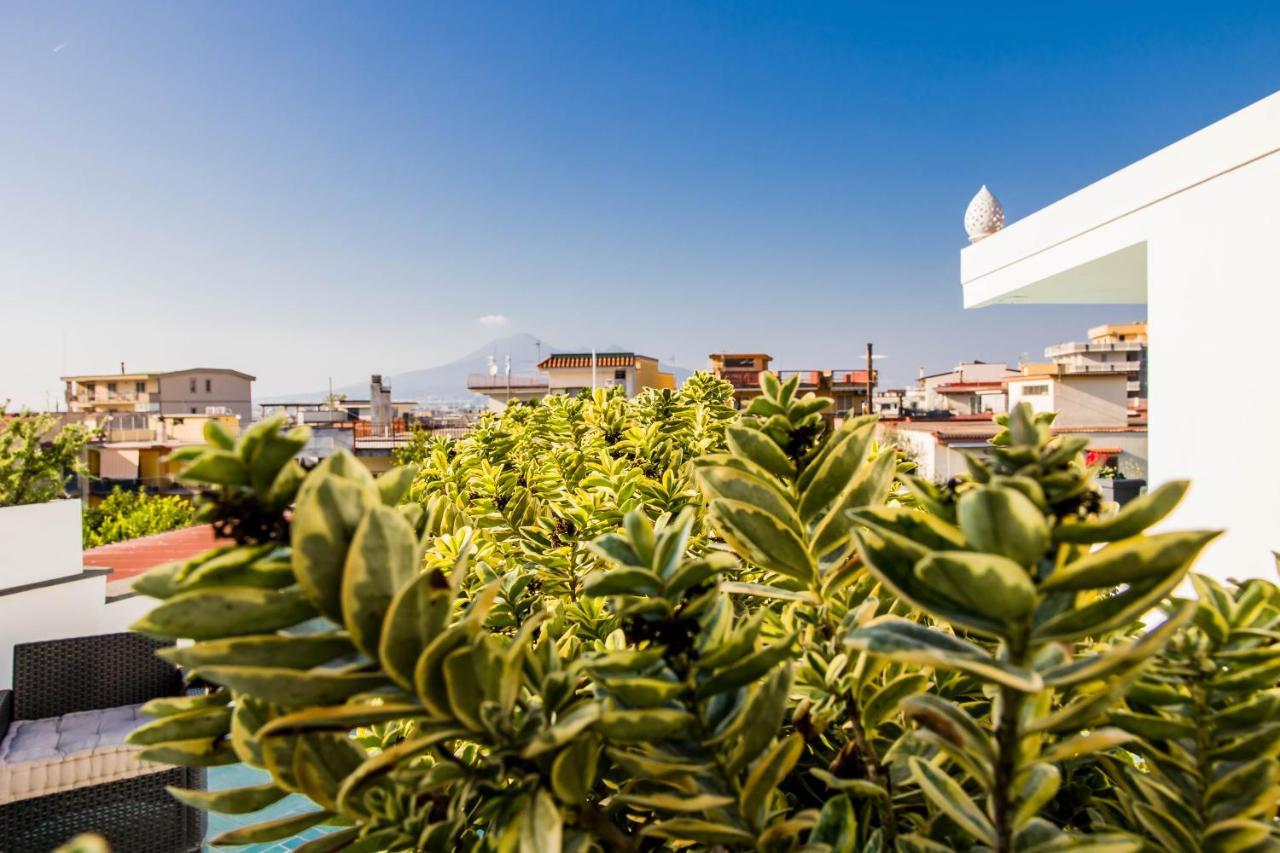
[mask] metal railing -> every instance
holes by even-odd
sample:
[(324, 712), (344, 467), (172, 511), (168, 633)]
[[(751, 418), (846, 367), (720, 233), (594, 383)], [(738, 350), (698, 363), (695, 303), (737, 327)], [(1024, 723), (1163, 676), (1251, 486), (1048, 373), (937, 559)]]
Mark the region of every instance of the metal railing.
[(1134, 341), (1125, 341), (1112, 343), (1080, 342), (1070, 342), (1046, 347), (1045, 355), (1050, 358), (1061, 355), (1086, 352), (1124, 352), (1145, 350), (1147, 346), (1146, 342)]

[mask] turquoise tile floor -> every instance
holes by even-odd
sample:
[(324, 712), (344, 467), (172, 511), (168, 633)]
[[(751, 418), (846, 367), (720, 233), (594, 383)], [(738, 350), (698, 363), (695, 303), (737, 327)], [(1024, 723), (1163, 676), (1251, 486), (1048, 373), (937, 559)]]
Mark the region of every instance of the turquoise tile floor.
[[(316, 806), (308, 799), (300, 795), (291, 795), (263, 810), (247, 815), (224, 815), (212, 813), (208, 814), (208, 830), (206, 840), (214, 838), (221, 833), (238, 827), (315, 810)], [(216, 790), (262, 784), (269, 780), (268, 774), (242, 764), (210, 768), (208, 775), (208, 786), (210, 790)], [(312, 827), (294, 838), (273, 842), (231, 847), (204, 847), (208, 851), (234, 851), (238, 853), (286, 853), (332, 829), (324, 827)]]

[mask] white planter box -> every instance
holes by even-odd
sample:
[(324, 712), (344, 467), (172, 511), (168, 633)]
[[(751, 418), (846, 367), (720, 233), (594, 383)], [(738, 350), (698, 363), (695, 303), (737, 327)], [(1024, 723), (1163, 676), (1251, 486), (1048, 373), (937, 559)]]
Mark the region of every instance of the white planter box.
[(77, 575), (82, 572), (81, 523), (81, 503), (77, 498), (29, 505), (0, 508), (0, 591), (13, 588)]

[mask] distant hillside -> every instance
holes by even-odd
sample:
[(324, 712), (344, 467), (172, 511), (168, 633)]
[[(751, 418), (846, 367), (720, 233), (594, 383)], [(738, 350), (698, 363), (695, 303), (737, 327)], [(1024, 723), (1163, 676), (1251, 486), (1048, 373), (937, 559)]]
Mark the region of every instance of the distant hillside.
[[(551, 345), (530, 334), (522, 333), (496, 339), (458, 359), (442, 365), (386, 376), (383, 381), (390, 385), (393, 399), (426, 402), (432, 400), (461, 400), (472, 396), (467, 389), (468, 375), (487, 373), (490, 355), (495, 358), (500, 373), (503, 369), (506, 355), (510, 352), (513, 375), (535, 373), (539, 358), (555, 352), (587, 351), (587, 348), (565, 348)], [(321, 401), (328, 391), (322, 389), (313, 391), (262, 398), (258, 402), (289, 401)], [(370, 386), (365, 382), (335, 387), (334, 391), (351, 399), (368, 399)], [(688, 378), (694, 371), (663, 364), (662, 369), (675, 374), (678, 384)]]

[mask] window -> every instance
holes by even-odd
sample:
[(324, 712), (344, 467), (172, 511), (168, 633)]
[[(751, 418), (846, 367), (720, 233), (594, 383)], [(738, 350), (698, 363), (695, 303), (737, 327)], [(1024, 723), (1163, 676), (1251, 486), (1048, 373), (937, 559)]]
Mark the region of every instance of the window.
[(211, 383), (211, 379), (205, 378), (205, 393), (211, 393), (212, 391)]
[(1049, 386), (1046, 384), (1039, 384), (1035, 385), (1027, 385), (1022, 387), (1022, 396), (1043, 396), (1048, 394)]
[(725, 368), (751, 368), (755, 367), (755, 359), (748, 357), (739, 357), (735, 358), (725, 358), (723, 364)]
[[(196, 407), (192, 406), (191, 408), (190, 406), (190, 412), (191, 414), (195, 414), (198, 412), (197, 411)], [(193, 382), (194, 384), (194, 379)]]
[(107, 390), (109, 395), (114, 395), (117, 390), (117, 383), (113, 382), (107, 382)]
[(144, 394), (146, 390), (146, 386), (144, 381), (139, 381), (135, 383), (135, 393), (140, 394), (138, 395)]
[(195, 377), (192, 377), (189, 382), (189, 387), (190, 393), (196, 393), (197, 387), (197, 381)]
[(625, 382), (626, 378), (626, 369), (616, 369), (614, 375), (614, 379), (618, 382)]

